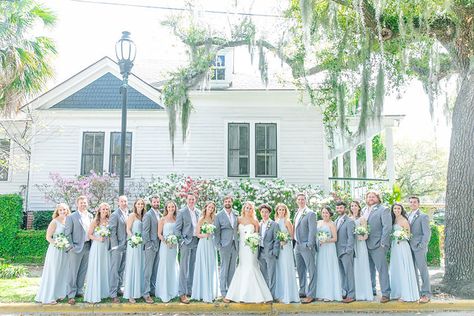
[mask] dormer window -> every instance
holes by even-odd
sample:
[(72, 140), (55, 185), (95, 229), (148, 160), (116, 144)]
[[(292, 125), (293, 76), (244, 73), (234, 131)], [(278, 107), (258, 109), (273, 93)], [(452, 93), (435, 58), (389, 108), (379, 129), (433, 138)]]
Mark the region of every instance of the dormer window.
[(213, 60), (213, 65), (211, 69), (210, 80), (215, 81), (225, 81), (226, 79), (226, 64), (225, 55), (217, 55), (214, 61)]

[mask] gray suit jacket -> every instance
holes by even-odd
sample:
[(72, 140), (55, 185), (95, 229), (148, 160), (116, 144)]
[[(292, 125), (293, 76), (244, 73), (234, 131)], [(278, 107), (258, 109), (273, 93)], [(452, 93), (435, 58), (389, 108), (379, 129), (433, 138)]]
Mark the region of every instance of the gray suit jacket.
[(126, 251), (127, 243), (126, 224), (126, 220), (123, 215), (120, 209), (116, 209), (112, 214), (109, 220), (109, 226), (111, 233), (110, 239), (111, 249), (113, 250)]
[[(278, 258), (280, 250), (280, 242), (276, 236), (278, 231), (280, 231), (279, 226), (277, 223), (270, 219), (267, 223), (267, 228), (263, 237), (262, 235), (263, 243), (263, 249), (259, 248), (259, 256), (266, 256), (271, 255)], [(260, 234), (262, 231), (262, 221), (260, 224)]]
[(355, 224), (353, 220), (346, 215), (343, 219), (341, 219), (342, 223), (339, 223), (339, 227), (337, 230), (337, 238), (336, 247), (338, 258), (345, 254), (354, 255), (354, 232)]
[(144, 247), (145, 250), (154, 249), (152, 250), (156, 252), (159, 250), (160, 242), (157, 231), (158, 231), (158, 220), (153, 209), (151, 209), (143, 216), (143, 233), (142, 235)]
[(413, 251), (422, 250), (426, 250), (431, 237), (431, 231), (429, 223), (429, 217), (425, 214), (418, 210), (414, 217), (410, 226), (412, 237), (409, 241), (409, 243)]
[[(71, 246), (68, 251), (71, 250), (76, 253), (80, 253), (82, 250), (87, 237), (88, 232), (88, 228), (83, 225), (80, 213), (77, 211), (70, 215), (66, 218), (65, 229), (64, 233), (69, 242)], [(88, 216), (91, 222), (93, 218), (92, 214), (88, 213)]]
[[(192, 242), (194, 234), (194, 229), (192, 224), (192, 220), (187, 205), (185, 207), (179, 210), (177, 214), (176, 220), (175, 231), (175, 235), (181, 240), (181, 244), (185, 244), (188, 245)], [(199, 209), (195, 208), (196, 223), (199, 221), (200, 213)]]
[[(382, 246), (386, 248), (390, 248), (390, 239), (392, 228), (392, 219), (391, 214), (389, 209), (380, 204), (374, 206), (370, 214), (367, 222), (370, 228), (370, 232), (366, 242), (368, 250), (372, 250)], [(364, 208), (365, 213), (366, 208)]]
[(214, 235), (214, 239), (216, 247), (220, 250), (220, 249), (225, 248), (233, 244), (235, 247), (235, 249), (238, 249), (238, 214), (235, 210), (231, 210), (234, 216), (234, 228), (231, 224), (225, 210), (223, 208), (216, 216), (214, 222), (216, 229)]
[(300, 217), (298, 222), (299, 223), (295, 222), (295, 236), (296, 236), (295, 240), (297, 240), (296, 246), (297, 250), (301, 251), (314, 249), (317, 251), (318, 249), (316, 241), (317, 227), (316, 219), (316, 214), (310, 209), (306, 208), (306, 214)]

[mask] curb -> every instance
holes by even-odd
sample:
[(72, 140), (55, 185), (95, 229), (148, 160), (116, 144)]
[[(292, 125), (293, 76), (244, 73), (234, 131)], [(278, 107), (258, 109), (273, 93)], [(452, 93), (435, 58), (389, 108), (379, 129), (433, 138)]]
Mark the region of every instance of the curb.
[(306, 305), (298, 304), (251, 304), (235, 303), (227, 304), (219, 302), (212, 304), (200, 303), (192, 303), (188, 305), (179, 303), (139, 304), (115, 304), (107, 303), (95, 304), (79, 303), (73, 306), (65, 304), (49, 305), (44, 305), (33, 303), (0, 303), (0, 313), (62, 313), (66, 314), (73, 313), (170, 313), (186, 313), (190, 314), (197, 313), (241, 313), (264, 314), (295, 313), (309, 313), (314, 314), (318, 313), (339, 312), (423, 312), (474, 311), (474, 300), (457, 300), (453, 301), (435, 301), (427, 304), (411, 303), (406, 303), (394, 301), (383, 304), (376, 302), (355, 302), (350, 304), (336, 303), (315, 303)]

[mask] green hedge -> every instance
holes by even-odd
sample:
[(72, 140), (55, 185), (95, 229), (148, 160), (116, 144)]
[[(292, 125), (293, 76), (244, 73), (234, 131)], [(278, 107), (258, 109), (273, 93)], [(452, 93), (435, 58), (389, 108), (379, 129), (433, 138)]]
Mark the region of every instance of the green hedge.
[(47, 229), (50, 222), (51, 222), (52, 218), (53, 211), (35, 211), (33, 217), (34, 215), (33, 224), (33, 229), (38, 230), (43, 230)]
[(431, 230), (431, 238), (428, 245), (427, 262), (429, 266), (440, 266), (441, 260), (440, 238), (440, 233), (437, 225), (436, 225), (432, 223), (430, 224)]
[(22, 199), (19, 195), (15, 194), (9, 194), (5, 195), (0, 195), (0, 257), (7, 257), (17, 248), (15, 239), (17, 232), (20, 228), (22, 220), (22, 207), (23, 203)]
[(16, 236), (16, 249), (14, 253), (12, 253), (9, 259), (13, 262), (18, 263), (43, 263), (46, 252), (48, 247), (48, 243), (46, 239), (46, 230), (19, 230)]

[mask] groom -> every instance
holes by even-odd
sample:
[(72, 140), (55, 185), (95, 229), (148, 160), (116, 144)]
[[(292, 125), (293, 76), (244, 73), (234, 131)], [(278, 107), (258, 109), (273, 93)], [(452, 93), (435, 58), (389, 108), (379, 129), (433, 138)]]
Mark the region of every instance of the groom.
[[(295, 231), (294, 238), (296, 242), (295, 251), (296, 266), (300, 285), (299, 292), (302, 299), (301, 303), (306, 304), (311, 303), (316, 298), (316, 268), (315, 257), (317, 250), (316, 237), (317, 231), (316, 214), (306, 206), (306, 197), (303, 193), (299, 193), (296, 198), (298, 209), (295, 218)], [(306, 286), (307, 282), (306, 276), (308, 272), (309, 276), (309, 282), (308, 287)]]
[(221, 294), (226, 302), (225, 298), (236, 268), (238, 249), (238, 213), (232, 209), (233, 199), (231, 196), (226, 196), (223, 201), (224, 209), (217, 214), (215, 220), (214, 224), (216, 227), (214, 235), (214, 239), (216, 247), (219, 251), (221, 261), (220, 274), (219, 278)]
[(270, 205), (262, 204), (259, 209), (262, 219), (260, 223), (260, 244), (258, 256), (260, 268), (272, 295), (273, 298), (276, 299), (275, 287), (276, 281), (276, 266), (277, 260), (280, 250), (280, 243), (276, 236), (280, 230), (278, 224), (273, 221), (269, 218), (271, 211)]

